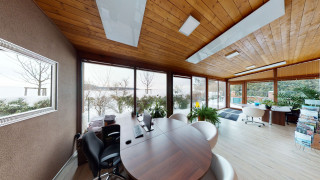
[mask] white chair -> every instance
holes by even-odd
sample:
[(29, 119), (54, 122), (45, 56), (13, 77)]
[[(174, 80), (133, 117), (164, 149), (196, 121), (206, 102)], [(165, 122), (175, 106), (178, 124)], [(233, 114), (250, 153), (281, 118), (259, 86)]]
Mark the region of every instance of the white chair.
[(186, 115), (180, 113), (176, 113), (174, 114), (173, 114), (168, 118), (173, 119), (174, 119), (185, 122), (186, 123), (188, 123), (188, 119)]
[(209, 143), (212, 150), (213, 149), (217, 142), (218, 138), (218, 132), (216, 127), (211, 123), (204, 121), (197, 121), (199, 122), (192, 123), (191, 125), (202, 133)]
[[(253, 120), (253, 118), (260, 118), (262, 121), (262, 116), (264, 115), (265, 111), (257, 108), (246, 107), (245, 106), (242, 110), (245, 115), (246, 115), (247, 121), (245, 121), (245, 124), (249, 123), (247, 122), (262, 124), (264, 127), (265, 125), (265, 124), (261, 122), (257, 122)], [(247, 117), (251, 117), (252, 119), (252, 120), (251, 121), (247, 119), (249, 118)], [(261, 125), (258, 126), (261, 127)]]
[(221, 180), (238, 180), (237, 175), (231, 164), (223, 157), (217, 154), (212, 153), (212, 159), (210, 167), (208, 171), (201, 180), (214, 180), (212, 179)]

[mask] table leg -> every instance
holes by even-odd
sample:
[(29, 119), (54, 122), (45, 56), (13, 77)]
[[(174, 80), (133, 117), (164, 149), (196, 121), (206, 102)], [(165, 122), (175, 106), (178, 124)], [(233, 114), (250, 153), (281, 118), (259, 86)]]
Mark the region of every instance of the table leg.
[(270, 109), (269, 114), (269, 125), (272, 125), (272, 111)]

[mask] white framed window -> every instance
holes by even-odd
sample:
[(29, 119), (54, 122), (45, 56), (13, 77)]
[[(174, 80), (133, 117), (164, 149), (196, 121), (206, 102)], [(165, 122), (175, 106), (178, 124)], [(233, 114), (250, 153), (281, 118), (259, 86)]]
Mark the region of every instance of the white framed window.
[(57, 90), (58, 84), (57, 80), (58, 74), (58, 63), (52, 60), (14, 44), (0, 38), (0, 127), (6, 125), (21, 121), (52, 112), (57, 111)]

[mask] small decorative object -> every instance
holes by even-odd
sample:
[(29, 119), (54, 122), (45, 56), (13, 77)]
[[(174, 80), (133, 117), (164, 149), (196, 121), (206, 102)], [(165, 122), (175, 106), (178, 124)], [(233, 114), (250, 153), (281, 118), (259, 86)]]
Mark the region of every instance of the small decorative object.
[(259, 106), (261, 104), (258, 102), (253, 103), (256, 105), (254, 106)]
[(113, 115), (105, 115), (104, 122), (105, 122), (105, 126), (112, 124), (115, 122), (115, 117), (117, 116)]
[(191, 122), (196, 118), (198, 118), (198, 121), (206, 121), (210, 122), (215, 125), (219, 123), (220, 123), (218, 114), (217, 113), (217, 109), (212, 108), (204, 106), (200, 107), (199, 103), (197, 101), (194, 109), (189, 113), (187, 117), (188, 117), (189, 122)]
[(274, 106), (274, 102), (273, 101), (269, 99), (266, 99), (262, 101), (262, 104), (265, 104), (266, 109), (269, 109), (270, 110), (272, 106), (273, 104)]

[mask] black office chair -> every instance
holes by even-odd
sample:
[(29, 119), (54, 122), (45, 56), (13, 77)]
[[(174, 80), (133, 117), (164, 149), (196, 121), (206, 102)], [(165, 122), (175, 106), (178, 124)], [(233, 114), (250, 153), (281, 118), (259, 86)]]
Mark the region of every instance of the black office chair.
[(94, 132), (90, 131), (84, 135), (83, 138), (83, 150), (85, 155), (88, 160), (89, 166), (91, 170), (94, 177), (95, 179), (98, 175), (98, 179), (101, 180), (101, 169), (108, 169), (113, 168), (113, 172), (104, 174), (103, 176), (108, 175), (107, 180), (112, 176), (116, 176), (122, 179), (126, 178), (119, 174), (119, 164), (121, 163), (120, 154), (120, 144), (118, 143), (112, 144), (114, 143), (112, 143), (105, 148), (103, 142), (96, 136)]

